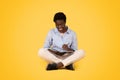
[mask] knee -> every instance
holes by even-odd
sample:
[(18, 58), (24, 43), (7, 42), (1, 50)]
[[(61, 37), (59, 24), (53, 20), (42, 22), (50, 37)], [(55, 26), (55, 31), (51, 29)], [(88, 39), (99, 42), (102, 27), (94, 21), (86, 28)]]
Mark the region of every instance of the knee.
[(38, 52), (38, 56), (42, 56), (43, 54), (43, 52), (44, 54), (46, 49), (44, 48), (39, 48)]
[(80, 57), (85, 57), (85, 50), (81, 49), (79, 50), (77, 50), (76, 53), (79, 54)]

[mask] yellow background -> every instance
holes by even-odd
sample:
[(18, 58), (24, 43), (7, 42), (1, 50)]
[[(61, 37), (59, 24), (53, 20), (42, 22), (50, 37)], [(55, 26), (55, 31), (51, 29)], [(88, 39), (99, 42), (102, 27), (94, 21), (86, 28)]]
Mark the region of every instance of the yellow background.
[[(120, 14), (120, 6), (119, 0), (64, 0), (1, 0), (0, 3), (0, 80), (120, 80), (120, 27)], [(43, 60), (38, 57), (38, 49), (42, 47), (48, 31), (55, 26), (52, 20), (54, 15), (57, 11), (62, 11), (66, 14), (67, 18), (67, 25), (73, 30), (77, 33), (78, 40), (79, 44), (78, 45), (79, 49), (84, 49), (86, 52), (86, 57), (83, 59), (75, 63), (76, 71), (61, 70), (53, 71), (49, 71), (49, 72), (45, 70), (46, 66), (47, 63)]]

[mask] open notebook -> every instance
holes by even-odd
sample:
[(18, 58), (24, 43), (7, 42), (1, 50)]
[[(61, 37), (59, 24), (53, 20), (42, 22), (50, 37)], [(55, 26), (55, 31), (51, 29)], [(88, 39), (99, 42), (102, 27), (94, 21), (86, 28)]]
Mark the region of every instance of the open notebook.
[[(57, 52), (57, 50), (51, 48), (47, 48), (50, 49)], [(67, 52), (75, 52), (73, 51), (64, 51)]]

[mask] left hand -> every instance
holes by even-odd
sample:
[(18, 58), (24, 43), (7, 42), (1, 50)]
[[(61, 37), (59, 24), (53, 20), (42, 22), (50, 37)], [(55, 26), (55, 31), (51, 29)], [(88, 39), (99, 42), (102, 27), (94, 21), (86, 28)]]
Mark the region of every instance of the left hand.
[(61, 47), (65, 50), (69, 50), (69, 48), (67, 44), (65, 44)]
[(62, 47), (63, 49), (71, 52), (74, 52), (74, 50), (70, 48), (69, 48), (67, 44), (64, 44)]

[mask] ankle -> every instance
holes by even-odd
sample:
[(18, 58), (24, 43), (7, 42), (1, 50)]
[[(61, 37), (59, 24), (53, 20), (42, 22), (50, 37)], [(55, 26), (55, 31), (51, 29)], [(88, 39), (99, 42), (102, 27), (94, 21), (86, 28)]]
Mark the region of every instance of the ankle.
[(65, 65), (61, 62), (60, 62), (57, 64), (57, 68), (60, 68), (64, 66)]

